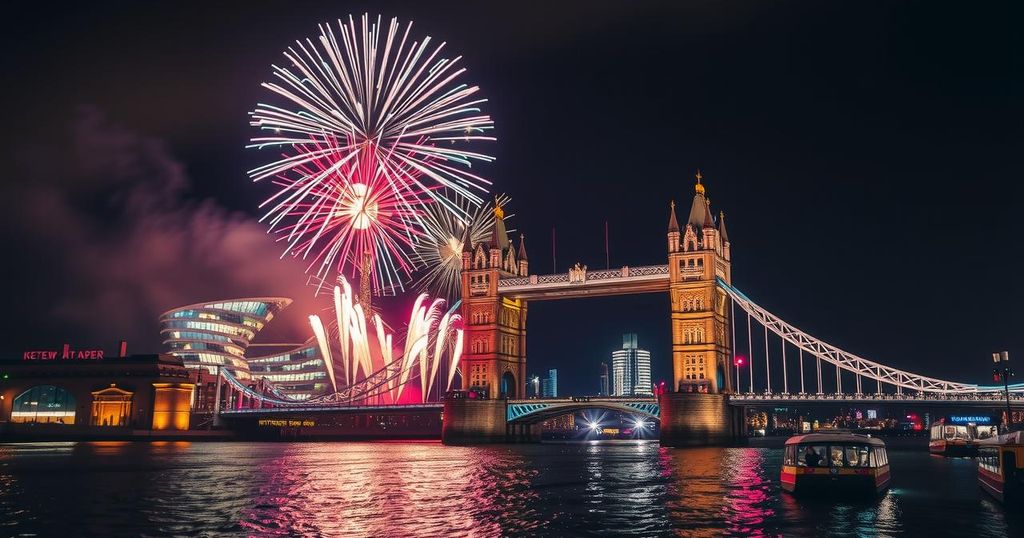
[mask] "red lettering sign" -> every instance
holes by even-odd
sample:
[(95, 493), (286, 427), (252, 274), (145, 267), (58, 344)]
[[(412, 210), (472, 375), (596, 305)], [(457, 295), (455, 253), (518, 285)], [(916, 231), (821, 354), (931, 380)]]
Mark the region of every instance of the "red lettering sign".
[[(96, 349), (88, 350), (72, 350), (69, 344), (64, 344), (60, 355), (62, 360), (96, 360), (104, 358), (104, 351)], [(23, 360), (55, 360), (58, 355), (58, 351), (50, 350), (31, 350), (23, 352)]]

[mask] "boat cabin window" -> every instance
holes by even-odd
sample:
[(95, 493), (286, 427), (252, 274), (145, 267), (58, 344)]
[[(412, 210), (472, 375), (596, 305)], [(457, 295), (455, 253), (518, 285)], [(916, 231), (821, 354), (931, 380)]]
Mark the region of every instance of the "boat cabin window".
[(873, 452), (876, 457), (878, 461), (878, 467), (888, 465), (888, 461), (886, 449), (883, 447), (874, 447)]
[(977, 458), (976, 457), (979, 467), (993, 473), (1000, 474), (999, 465), (999, 449), (996, 447), (984, 447), (979, 450)]
[(845, 446), (845, 459), (847, 466), (854, 467), (869, 467), (869, 458), (870, 448), (865, 445), (861, 445), (857, 446)]
[(944, 428), (944, 439), (948, 441), (955, 440), (970, 440), (970, 437), (967, 426), (960, 426), (946, 425)]
[(784, 458), (783, 465), (791, 466), (796, 465), (795, 459), (796, 445), (788, 445), (784, 447)]
[(808, 467), (828, 467), (827, 450), (827, 445), (808, 445), (802, 444), (797, 446), (797, 465)]
[(977, 425), (976, 428), (976, 439), (985, 439), (989, 438), (994, 437), (998, 434), (997, 430), (997, 426), (993, 425)]
[(888, 464), (884, 448), (875, 448), (867, 445), (850, 444), (814, 445), (804, 444), (787, 446), (784, 457), (784, 464), (805, 467), (879, 467)]

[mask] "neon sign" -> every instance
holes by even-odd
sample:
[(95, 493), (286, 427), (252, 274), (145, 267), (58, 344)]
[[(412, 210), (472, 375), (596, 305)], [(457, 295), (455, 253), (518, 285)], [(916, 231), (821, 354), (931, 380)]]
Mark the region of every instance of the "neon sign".
[(310, 427), (315, 426), (315, 421), (311, 420), (295, 420), (287, 419), (289, 420), (277, 419), (260, 419), (257, 424), (262, 427)]
[(62, 350), (58, 351), (54, 350), (31, 350), (23, 352), (23, 360), (39, 360), (44, 361), (57, 360), (59, 355), (60, 360), (95, 360), (104, 358), (104, 351), (99, 349), (83, 349), (75, 350), (71, 349), (69, 344), (64, 344)]
[(970, 423), (981, 424), (990, 424), (993, 418), (989, 416), (949, 416), (949, 422), (955, 424), (966, 424)]

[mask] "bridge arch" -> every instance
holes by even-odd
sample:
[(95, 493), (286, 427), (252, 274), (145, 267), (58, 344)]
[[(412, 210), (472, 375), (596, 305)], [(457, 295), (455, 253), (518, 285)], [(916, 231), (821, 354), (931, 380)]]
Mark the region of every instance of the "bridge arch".
[(514, 401), (508, 401), (506, 412), (506, 419), (509, 424), (536, 424), (555, 417), (584, 410), (599, 409), (630, 414), (660, 421), (660, 409), (658, 403), (651, 401), (604, 401), (574, 400), (556, 401), (527, 400), (518, 402)]
[(516, 393), (516, 379), (514, 374), (511, 371), (507, 370), (502, 375), (500, 381), (500, 398), (506, 398), (512, 396)]

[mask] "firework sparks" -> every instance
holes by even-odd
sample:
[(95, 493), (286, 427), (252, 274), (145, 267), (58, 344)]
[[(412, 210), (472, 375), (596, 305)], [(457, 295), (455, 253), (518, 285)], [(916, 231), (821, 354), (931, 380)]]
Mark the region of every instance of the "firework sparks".
[(310, 322), (325, 360), (329, 362), (330, 379), (335, 387), (333, 364), (340, 362), (342, 386), (349, 386), (362, 382), (385, 370), (387, 382), (376, 393), (364, 395), (366, 399), (379, 398), (388, 404), (401, 401), (407, 385), (414, 379), (419, 379), (419, 401), (427, 401), (432, 395), (436, 399), (451, 387), (463, 348), (463, 332), (457, 303), (450, 309), (444, 310), (445, 301), (441, 299), (430, 300), (426, 294), (421, 294), (414, 304), (405, 335), (404, 344), (396, 348), (393, 336), (384, 325), (379, 315), (373, 315), (373, 333), (369, 330), (367, 318), (359, 304), (354, 301), (351, 285), (342, 277), (333, 292), (335, 316), (338, 327), (336, 345), (331, 345), (328, 332), (318, 315), (310, 315)]
[(261, 131), (249, 147), (275, 149), (280, 158), (249, 171), (253, 181), (269, 179), (280, 189), (260, 206), (267, 211), (263, 218), (287, 245), (284, 253), (311, 260), (309, 267), (322, 281), (333, 271), (355, 275), (365, 254), (370, 253), (373, 286), (378, 293), (402, 288), (402, 280), (414, 269), (408, 253), (425, 226), (421, 215), (427, 207), (449, 213), (455, 220), (467, 220), (482, 203), (490, 181), (470, 171), (474, 162), (490, 162), (492, 157), (467, 148), (480, 141), (492, 141), (493, 121), (478, 108), (486, 101), (477, 96), (479, 88), (458, 82), (466, 69), (459, 65), (461, 57), (443, 58), (444, 42), (434, 48), (430, 36), (418, 41), (410, 37), (412, 23), (401, 26), (395, 18), (386, 26), (363, 15), (358, 25), (350, 16), (347, 23), (339, 20), (337, 26), (321, 25), (318, 40), (299, 41), (284, 53), (291, 67), (272, 66), (276, 81), (262, 84), (283, 104), (257, 104), (250, 123)]
[[(413, 249), (413, 259), (424, 271), (414, 285), (419, 289), (436, 297), (443, 297), (453, 300), (460, 297), (461, 285), (462, 252), (467, 235), (472, 246), (487, 240), (495, 223), (495, 216), (493, 208), (486, 206), (470, 207), (468, 203), (464, 203), (463, 208), (469, 215), (468, 221), (464, 221), (445, 209), (435, 205), (427, 206), (424, 210), (421, 219), (424, 225), (424, 233), (416, 238)], [(505, 207), (510, 199), (505, 194), (495, 198), (495, 204), (499, 207)], [(505, 217), (506, 222), (511, 215)]]

